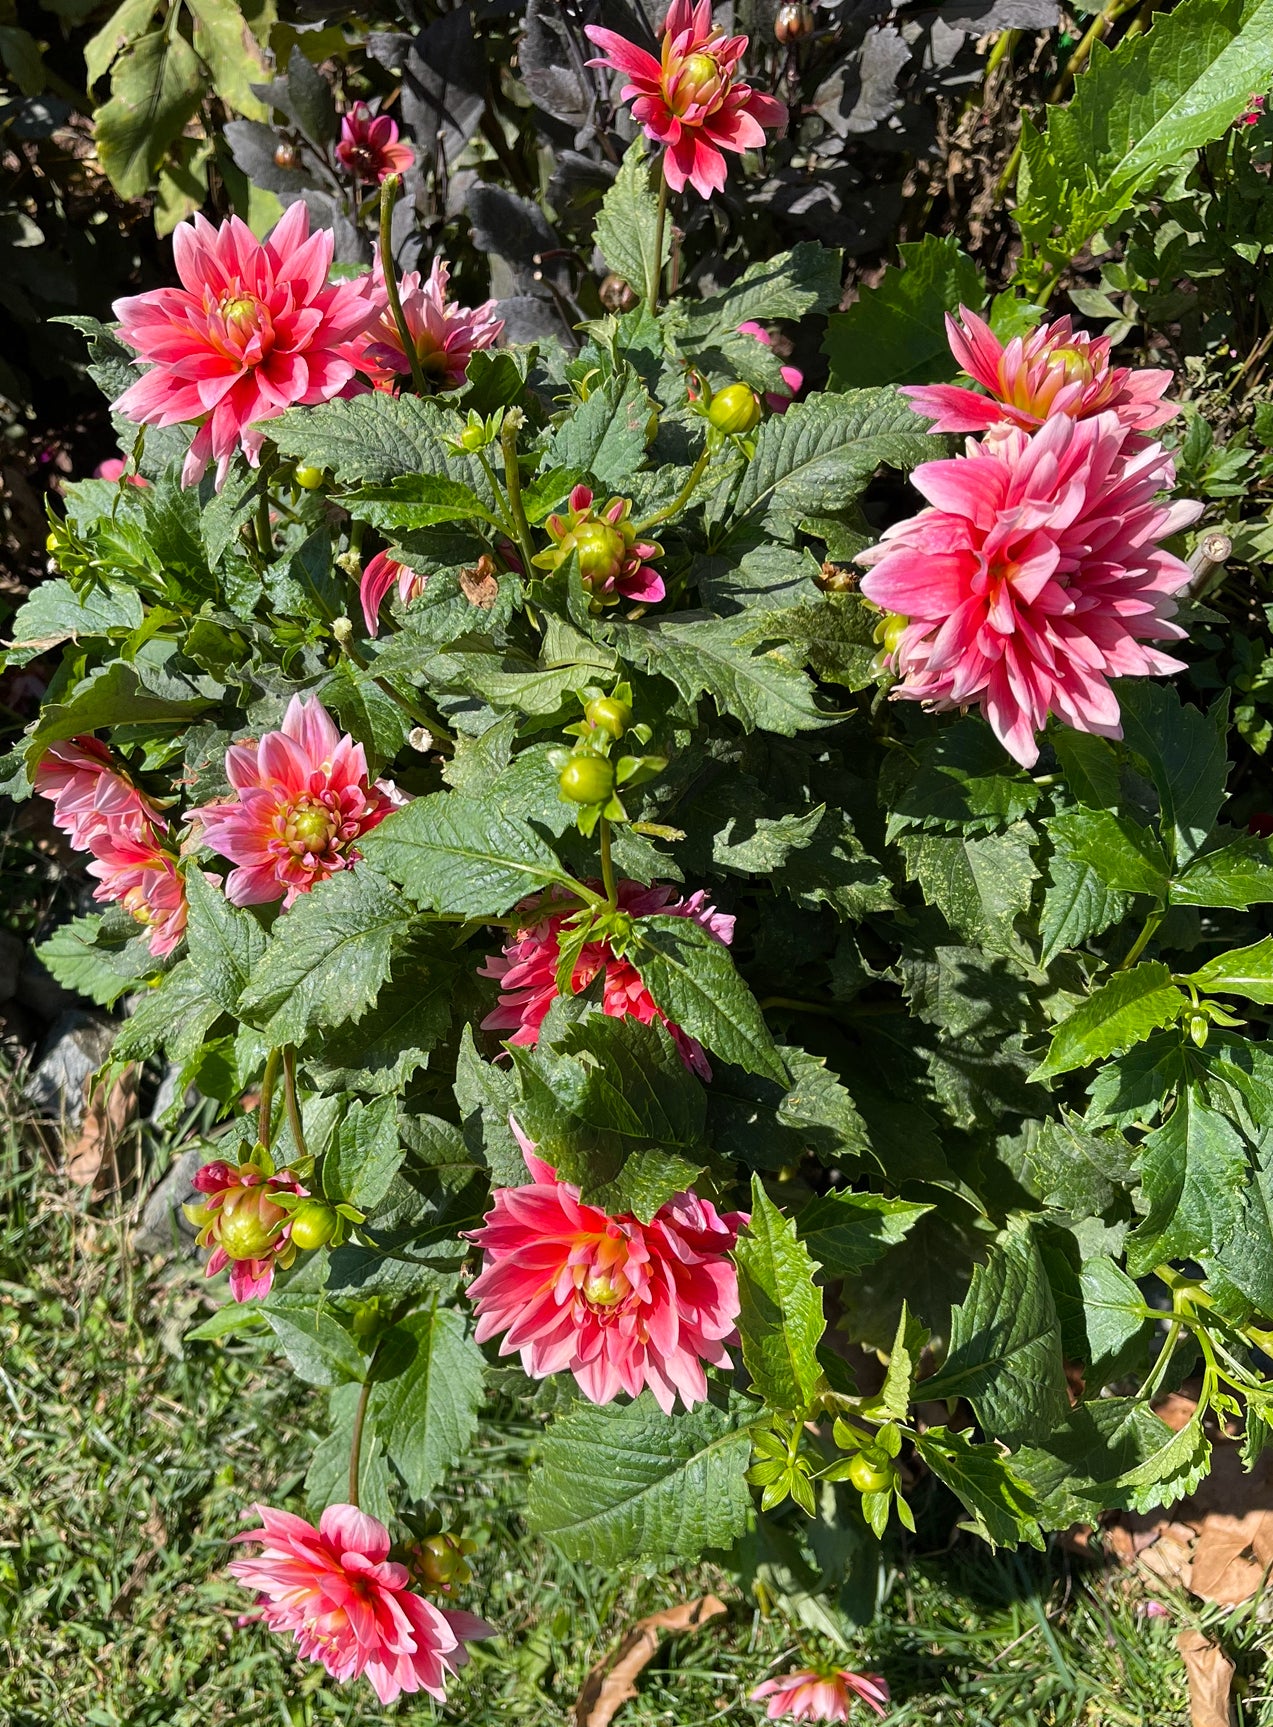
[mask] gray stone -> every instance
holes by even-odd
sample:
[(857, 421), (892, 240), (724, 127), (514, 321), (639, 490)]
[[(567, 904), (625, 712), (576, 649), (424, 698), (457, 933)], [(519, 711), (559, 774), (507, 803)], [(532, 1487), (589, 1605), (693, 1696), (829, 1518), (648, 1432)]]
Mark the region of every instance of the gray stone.
[(39, 1062), (30, 1075), (23, 1089), (24, 1098), (46, 1117), (76, 1130), (82, 1125), (85, 1113), (88, 1080), (106, 1061), (120, 1024), (98, 1013), (74, 1009), (63, 1014), (50, 1029)]
[(140, 1222), (132, 1237), (135, 1250), (143, 1256), (176, 1251), (184, 1256), (196, 1257), (195, 1237), (197, 1232), (181, 1210), (183, 1203), (199, 1198), (192, 1185), (193, 1176), (207, 1156), (204, 1149), (193, 1147), (181, 1153), (148, 1196)]

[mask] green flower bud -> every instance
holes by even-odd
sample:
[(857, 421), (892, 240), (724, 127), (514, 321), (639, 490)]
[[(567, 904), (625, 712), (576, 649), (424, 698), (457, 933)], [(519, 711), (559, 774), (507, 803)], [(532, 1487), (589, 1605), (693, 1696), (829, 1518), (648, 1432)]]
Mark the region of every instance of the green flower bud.
[(754, 392), (743, 382), (734, 382), (715, 393), (708, 409), (708, 421), (719, 430), (728, 434), (744, 434), (750, 431), (759, 423), (761, 416), (760, 402)]

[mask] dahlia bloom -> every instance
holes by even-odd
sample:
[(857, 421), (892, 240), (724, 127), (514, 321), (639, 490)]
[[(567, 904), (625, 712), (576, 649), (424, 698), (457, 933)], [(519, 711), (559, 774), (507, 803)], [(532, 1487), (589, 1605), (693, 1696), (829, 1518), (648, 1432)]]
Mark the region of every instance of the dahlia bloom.
[(773, 1720), (784, 1718), (822, 1722), (847, 1722), (854, 1697), (862, 1700), (880, 1717), (885, 1716), (890, 1694), (888, 1685), (880, 1675), (860, 1675), (844, 1668), (825, 1674), (812, 1670), (800, 1670), (761, 1684), (749, 1694), (753, 1702), (767, 1701), (767, 1718)]
[(121, 904), (136, 921), (149, 930), (149, 951), (158, 958), (175, 950), (185, 932), (188, 911), (184, 883), (173, 854), (161, 845), (149, 824), (132, 829), (122, 826), (97, 828), (88, 838), (93, 860), (86, 868), (101, 884), (93, 891), (96, 902)]
[[(435, 256), (428, 278), (422, 279), (418, 271), (403, 274), (399, 286), (403, 315), (425, 377), (442, 389), (455, 389), (463, 385), (473, 353), (493, 347), (505, 326), (497, 314), (497, 302), (492, 299), (473, 309), (448, 302), (449, 269), (441, 257)], [(377, 258), (374, 276), (379, 296), (380, 314), (369, 332), (359, 365), (377, 386), (391, 384), (398, 375), (411, 375), (411, 366), (384, 294), (382, 265)]]
[(993, 427), (1014, 426), (1029, 432), (1058, 414), (1081, 420), (1103, 412), (1113, 412), (1124, 427), (1145, 432), (1175, 417), (1179, 408), (1160, 399), (1174, 380), (1170, 370), (1110, 366), (1110, 339), (1074, 332), (1068, 315), (1003, 344), (987, 323), (965, 307), (959, 308), (963, 326), (948, 314), (945, 321), (951, 350), (965, 372), (990, 394), (954, 385), (907, 386), (901, 390), (916, 411), (934, 420), (931, 432), (979, 432)]
[(601, 508), (594, 507), (594, 495), (586, 485), (576, 485), (569, 495), (567, 515), (551, 514), (544, 525), (554, 544), (533, 558), (537, 567), (555, 571), (574, 551), (578, 552), (581, 581), (594, 597), (594, 607), (616, 605), (621, 599), (650, 604), (664, 599), (666, 589), (660, 574), (645, 561), (662, 555), (660, 544), (639, 539), (629, 519), (632, 501), (613, 497)]
[(406, 606), (422, 594), (427, 583), (428, 576), (396, 561), (387, 552), (382, 551), (369, 560), (363, 571), (360, 583), (360, 599), (368, 634), (374, 638), (378, 633), (379, 612), (385, 598), (396, 582), (401, 603)]
[(228, 875), (224, 891), (233, 904), (243, 906), (283, 899), (285, 908), (323, 879), (357, 862), (356, 841), (404, 801), (390, 781), (370, 781), (363, 745), (340, 733), (319, 699), (292, 697), (280, 730), (232, 745), (226, 755), (226, 774), (237, 796), (191, 810), (189, 819), (201, 822), (208, 845), (238, 866)]
[(337, 397), (355, 376), (357, 339), (371, 326), (383, 304), (383, 290), (368, 277), (328, 285), (334, 238), (328, 229), (309, 235), (307, 208), (300, 201), (292, 205), (263, 243), (235, 216), (216, 229), (199, 214), (173, 231), (173, 253), (181, 287), (158, 289), (114, 302), (122, 339), (137, 351), (138, 363), (149, 369), (112, 404), (128, 420), (159, 426), (194, 423), (197, 427), (183, 470), (183, 485), (195, 485), (215, 460), (219, 489), (238, 449), (256, 466), (265, 435), (257, 427), (296, 404), (311, 405)]
[[(765, 401), (772, 412), (783, 413), (788, 409), (804, 383), (804, 374), (800, 369), (789, 365), (781, 365), (780, 372), (788, 393), (782, 394), (776, 391), (765, 392)], [(773, 347), (773, 336), (761, 325), (754, 321), (746, 321), (738, 326), (738, 333), (749, 335), (766, 347)]]
[(584, 32), (604, 55), (587, 63), (618, 72), (627, 78), (620, 100), (633, 102), (633, 117), (652, 141), (666, 145), (662, 170), (671, 189), (680, 192), (688, 181), (704, 199), (723, 189), (727, 178), (723, 149), (739, 153), (764, 146), (764, 128), (786, 124), (786, 104), (735, 79), (749, 41), (746, 36), (727, 37), (713, 24), (711, 0), (674, 0), (664, 21), (660, 60), (612, 30), (589, 24)]
[[(490, 956), (478, 975), (499, 980), (501, 987), (498, 1006), (482, 1021), (483, 1029), (513, 1031), (509, 1043), (532, 1047), (538, 1040), (540, 1027), (558, 993), (556, 982), (560, 935), (571, 913), (553, 910), (556, 895), (550, 894), (525, 901), (520, 909), (527, 919), (500, 955)], [(577, 995), (604, 971), (603, 1012), (612, 1017), (636, 1016), (643, 1024), (657, 1019), (667, 1027), (686, 1065), (706, 1081), (711, 1079), (711, 1069), (701, 1045), (666, 1017), (654, 1002), (633, 963), (616, 955), (606, 940), (586, 942), (577, 958), (570, 984)], [(664, 886), (648, 887), (626, 880), (618, 885), (618, 907), (636, 919), (657, 914), (691, 917), (727, 946), (732, 940), (735, 919), (706, 904), (704, 891), (698, 890), (686, 900), (673, 899), (674, 889)]]
[(53, 824), (68, 835), (76, 849), (91, 850), (93, 834), (109, 829), (140, 835), (165, 825), (162, 813), (125, 775), (106, 743), (90, 734), (49, 745), (35, 772), (35, 792), (53, 802)]
[(371, 184), (381, 184), (391, 173), (404, 174), (413, 166), (414, 153), (410, 145), (399, 141), (399, 128), (390, 116), (383, 114), (372, 116), (365, 102), (357, 102), (342, 119), (340, 140), (334, 151), (338, 159), (355, 180)]
[(270, 1198), (279, 1191), (306, 1198), (307, 1192), (289, 1171), (267, 1176), (252, 1163), (234, 1167), (218, 1159), (199, 1168), (191, 1182), (196, 1191), (206, 1196), (203, 1203), (187, 1203), (183, 1208), (188, 1220), (197, 1227), (197, 1245), (212, 1248), (204, 1273), (211, 1278), (230, 1265), (230, 1286), (233, 1299), (240, 1302), (269, 1294), (276, 1268), (287, 1269), (295, 1259), (296, 1249), (290, 1238), (290, 1213)]
[(494, 1190), (483, 1228), (471, 1233), (483, 1252), (483, 1270), (467, 1290), (479, 1319), (474, 1336), (479, 1344), (505, 1332), (500, 1355), (520, 1352), (523, 1370), (534, 1379), (569, 1370), (589, 1401), (605, 1405), (623, 1390), (635, 1398), (647, 1385), (664, 1413), (671, 1414), (678, 1393), (687, 1410), (707, 1397), (704, 1362), (727, 1369), (733, 1365), (724, 1341), (732, 1339), (739, 1307), (736, 1269), (729, 1258), (747, 1214), (719, 1214), (711, 1203), (690, 1192), (675, 1194), (646, 1225), (630, 1215), (611, 1216), (580, 1199), (579, 1191), (541, 1161), (515, 1121), (511, 1121), (533, 1180), (529, 1185)]
[(857, 560), (869, 567), (860, 589), (872, 603), (907, 620), (890, 658), (900, 682), (892, 694), (943, 708), (979, 706), (1010, 755), (1027, 768), (1038, 759), (1037, 737), (1050, 712), (1074, 729), (1120, 738), (1119, 706), (1108, 681), (1112, 677), (1171, 673), (1183, 664), (1147, 643), (1182, 638), (1173, 597), (1190, 581), (1190, 568), (1158, 543), (1196, 519), (1203, 506), (1190, 502), (1167, 503), (1157, 495), (1175, 481), (1172, 459), (1160, 445), (1128, 432), (1114, 412), (1079, 421), (1059, 414), (1032, 437), (1014, 429), (968, 446), (967, 455), (921, 465), (911, 478), (932, 507), (893, 527)]
[(260, 1555), (231, 1562), (227, 1571), (262, 1597), (263, 1616), (272, 1631), (293, 1634), (302, 1657), (317, 1661), (338, 1681), (366, 1675), (382, 1705), (422, 1689), (443, 1702), (447, 1680), (469, 1661), (463, 1642), (496, 1635), (492, 1627), (472, 1614), (437, 1607), (410, 1590), (407, 1568), (389, 1559), (391, 1540), (382, 1523), (350, 1504), (329, 1505), (316, 1527), (291, 1513), (256, 1504), (262, 1527), (235, 1537), (236, 1542), (263, 1542)]

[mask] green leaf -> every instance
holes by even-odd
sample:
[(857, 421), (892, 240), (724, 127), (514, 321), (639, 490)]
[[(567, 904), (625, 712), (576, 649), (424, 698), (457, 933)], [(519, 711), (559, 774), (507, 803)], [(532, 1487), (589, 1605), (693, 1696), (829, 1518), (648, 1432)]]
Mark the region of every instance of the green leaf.
[(739, 1237), (735, 1252), (741, 1308), (738, 1324), (744, 1360), (755, 1387), (770, 1408), (801, 1415), (810, 1405), (823, 1376), (816, 1351), (825, 1329), (822, 1293), (813, 1280), (819, 1268), (797, 1235), (795, 1222), (785, 1217), (768, 1197), (758, 1177), (753, 1174), (751, 1220)]
[(274, 1043), (302, 1042), (313, 1027), (340, 1026), (363, 1016), (389, 973), (392, 938), (405, 930), (412, 912), (404, 898), (363, 862), (333, 876), (302, 897), (277, 922), (268, 947), (240, 1001), (242, 1012), (253, 1016)]
[(334, 1141), (324, 1156), (322, 1168), (323, 1191), (328, 1199), (347, 1202), (365, 1213), (373, 1210), (385, 1196), (405, 1156), (399, 1133), (396, 1099), (382, 1096), (369, 1105), (355, 1100), (340, 1118)]
[(916, 1449), (933, 1473), (953, 1491), (971, 1515), (970, 1528), (993, 1546), (1014, 1548), (1023, 1541), (1042, 1550), (1044, 1544), (1038, 1521), (1038, 1507), (1029, 1486), (1020, 1478), (997, 1445), (971, 1443), (965, 1434), (942, 1427), (930, 1427), (916, 1437)]
[(1131, 1146), (1119, 1135), (1100, 1135), (1085, 1130), (1077, 1120), (1065, 1115), (1040, 1122), (1037, 1138), (1026, 1151), (1045, 1203), (1081, 1218), (1101, 1215), (1117, 1192), (1132, 1185), (1134, 1153)]
[(932, 1206), (884, 1196), (876, 1193), (832, 1190), (806, 1204), (795, 1218), (799, 1234), (826, 1273), (852, 1277), (903, 1239), (919, 1218), (932, 1210)]
[(17, 655), (23, 650), (40, 653), (64, 641), (140, 629), (144, 615), (141, 601), (134, 589), (109, 581), (103, 586), (95, 585), (78, 594), (67, 580), (58, 578), (41, 582), (12, 619), (13, 646), (9, 656), (10, 663), (22, 663), (29, 654)]
[(107, 21), (85, 46), (86, 89), (90, 90), (107, 71), (117, 56), (128, 43), (144, 35), (155, 13), (157, 0), (123, 0)]
[(194, 1055), (224, 1010), (210, 997), (188, 958), (173, 967), (158, 986), (148, 992), (122, 1027), (111, 1050), (114, 1061), (144, 1060), (164, 1047), (175, 1061), (184, 1061)]
[(1253, 1001), (1265, 1004), (1273, 1003), (1273, 937), (1266, 937), (1252, 945), (1218, 955), (1187, 976), (1189, 981), (1205, 994), (1236, 994)]
[(1128, 971), (1116, 973), (1056, 1027), (1045, 1059), (1030, 1077), (1036, 1081), (1084, 1067), (1144, 1040), (1153, 1032), (1176, 1021), (1189, 1002), (1173, 981), (1168, 966), (1158, 961), (1140, 963)]
[(595, 241), (611, 271), (619, 275), (639, 297), (646, 292), (648, 284), (657, 283), (671, 252), (671, 223), (664, 225), (661, 256), (655, 256), (659, 243), (658, 200), (651, 183), (651, 172), (644, 135), (639, 133), (625, 153), (614, 182), (605, 195), (596, 222)]
[(1202, 1424), (1206, 1408), (1200, 1404), (1187, 1424), (1174, 1433), (1161, 1422), (1166, 1434), (1160, 1446), (1117, 1478), (1113, 1487), (1129, 1492), (1132, 1509), (1144, 1512), (1163, 1504), (1171, 1504), (1193, 1490), (1206, 1475), (1211, 1453), (1211, 1443)]
[(131, 43), (113, 64), (110, 100), (96, 111), (93, 128), (100, 162), (118, 193), (126, 199), (140, 196), (149, 189), (168, 149), (197, 110), (204, 88), (204, 76), (194, 49), (178, 32), (162, 28)]
[(350, 1334), (335, 1317), (325, 1295), (283, 1291), (270, 1294), (261, 1304), (261, 1309), (297, 1376), (310, 1385), (327, 1386), (364, 1378), (365, 1362), (362, 1352)]
[[(34, 949), (37, 958), (63, 987), (85, 996), (100, 1006), (110, 1008), (123, 995), (138, 988), (154, 967), (154, 961), (140, 959), (130, 941), (108, 939), (103, 931), (104, 919), (99, 913), (65, 923)], [(139, 927), (129, 919), (128, 936), (135, 939)]]
[[(1228, 765), (1226, 746), (1227, 696), (1206, 715), (1191, 705), (1182, 704), (1174, 686), (1148, 679), (1120, 681), (1118, 691), (1125, 743), (1145, 761), (1159, 795), (1164, 843), (1179, 864), (1187, 864), (1201, 849), (1213, 827), (1224, 799)], [(1273, 2), (1268, 5), (1269, 24), (1273, 27)]]
[(1057, 853), (1047, 862), (1048, 878), (1040, 919), (1041, 963), (1046, 968), (1063, 951), (1077, 947), (1112, 926), (1124, 916), (1130, 903), (1128, 897), (1106, 887), (1093, 867), (1065, 853)]
[(1196, 858), (1179, 878), (1173, 881), (1170, 897), (1172, 904), (1205, 906), (1246, 911), (1252, 904), (1273, 902), (1273, 847), (1268, 839), (1250, 836)]
[(1166, 896), (1169, 878), (1167, 861), (1153, 833), (1129, 819), (1106, 809), (1072, 809), (1045, 824), (1058, 850), (1094, 869), (1104, 887), (1118, 892), (1150, 894), (1161, 902)]
[(1118, 754), (1110, 741), (1092, 734), (1057, 725), (1049, 739), (1064, 772), (1069, 789), (1077, 800), (1089, 809), (1115, 808), (1121, 796)]
[(413, 395), (393, 396), (373, 392), (353, 398), (292, 409), (270, 423), (272, 437), (283, 454), (320, 467), (330, 467), (343, 485), (357, 482), (390, 484), (400, 476), (418, 474), (465, 477), (470, 464), (452, 455), (443, 440), (448, 433), (457, 433), (463, 422), (438, 404)]
[(394, 953), (389, 980), (381, 988), (373, 1006), (354, 1024), (325, 1031), (305, 1060), (310, 1075), (327, 1091), (358, 1091), (385, 1094), (401, 1091), (416, 1070), (428, 1064), (430, 1054), (448, 1032), (457, 972), (453, 961), (440, 945), (435, 946), (421, 934), (413, 934), (401, 952)]
[(741, 322), (804, 318), (811, 313), (829, 310), (840, 298), (841, 258), (838, 251), (825, 248), (817, 241), (806, 241), (785, 252), (752, 264), (726, 289), (685, 307), (686, 329), (682, 344), (693, 351), (715, 335), (733, 335)]
[(609, 1567), (633, 1559), (656, 1561), (694, 1560), (707, 1547), (730, 1548), (746, 1528), (751, 1502), (745, 1479), (752, 1447), (746, 1421), (755, 1411), (726, 1412), (709, 1403), (670, 1416), (662, 1414), (647, 1391), (634, 1404), (580, 1405), (551, 1425), (544, 1437), (538, 1465), (530, 1474), (529, 1517), (533, 1531), (547, 1537), (563, 1556)]
[(410, 473), (381, 484), (364, 486), (342, 497), (341, 503), (355, 519), (365, 521), (385, 532), (421, 529), (453, 521), (477, 520), (489, 522), (493, 520), (484, 503), (468, 485), (445, 476), (431, 473)]
[(393, 814), (360, 842), (365, 859), (403, 886), (415, 901), (443, 913), (482, 916), (501, 915), (522, 898), (552, 885), (575, 889), (576, 883), (530, 824), (481, 799), (447, 792), (420, 798)]
[(1152, 1332), (1155, 1321), (1145, 1318), (1145, 1300), (1139, 1288), (1114, 1260), (1106, 1255), (1083, 1260), (1079, 1276), (1079, 1288), (1086, 1345), (1084, 1359), (1089, 1365), (1087, 1384), (1089, 1393), (1124, 1369), (1121, 1365), (1131, 1345), (1145, 1342)]
[(917, 1393), (926, 1399), (967, 1397), (986, 1435), (1012, 1446), (1051, 1431), (1070, 1409), (1063, 1366), (1059, 1320), (1043, 1263), (1027, 1221), (1012, 1220), (985, 1264), (975, 1268), (967, 1300), (952, 1311), (950, 1346), (946, 1361), (936, 1376), (922, 1382)]
[(928, 1329), (910, 1313), (907, 1302), (903, 1300), (895, 1338), (889, 1356), (884, 1382), (877, 1396), (868, 1400), (865, 1410), (871, 1420), (884, 1417), (897, 1422), (905, 1421), (908, 1415), (921, 1355), (930, 1335)]
[[(330, 1433), (315, 1447), (305, 1479), (305, 1498), (312, 1521), (317, 1524), (324, 1509), (333, 1504), (349, 1502), (349, 1466), (354, 1424), (361, 1394), (360, 1385), (345, 1383), (333, 1387), (329, 1395)], [(386, 1460), (384, 1447), (373, 1409), (365, 1410), (359, 1465), (359, 1509), (387, 1524), (393, 1521), (395, 1488)]]
[(187, 933), (192, 967), (208, 994), (228, 1013), (237, 1013), (241, 997), (268, 946), (268, 937), (251, 911), (230, 904), (219, 884), (214, 885), (194, 862), (184, 872), (189, 916)]
[(553, 430), (546, 443), (547, 466), (581, 470), (589, 475), (600, 489), (630, 493), (633, 477), (644, 464), (654, 406), (642, 380), (630, 373), (606, 379)]
[(980, 837), (961, 837), (930, 833), (904, 835), (900, 841), (909, 878), (917, 881), (926, 900), (939, 909), (950, 925), (965, 941), (994, 953), (1026, 957), (1014, 923), (1029, 911), (1037, 870), (1030, 852), (1035, 830), (1026, 822), (1015, 823), (1002, 833)]
[(409, 1495), (420, 1499), (433, 1491), (473, 1442), (483, 1394), (484, 1358), (471, 1337), (464, 1316), (452, 1309), (417, 1312), (393, 1328), (392, 1338), (410, 1341), (411, 1353), (401, 1370), (374, 1390), (372, 1399), (377, 1427), (393, 1465), (401, 1475)]
[(756, 648), (766, 637), (766, 621), (744, 617), (681, 617), (673, 620), (611, 625), (610, 634), (625, 657), (670, 680), (687, 702), (707, 693), (721, 713), (737, 719), (747, 731), (759, 730), (787, 737), (834, 723), (834, 717), (816, 707), (812, 682), (798, 667), (776, 650), (757, 653)]
[(1139, 1398), (1095, 1398), (1076, 1407), (1046, 1442), (1046, 1449), (1024, 1448), (1012, 1461), (1042, 1501), (1042, 1513), (1051, 1527), (1063, 1527), (1075, 1521), (1090, 1521), (1099, 1508), (1148, 1510), (1182, 1495), (1205, 1473), (1205, 1454), (1198, 1469), (1199, 1451), (1193, 1436), (1177, 1447), (1178, 1436)]
[(890, 841), (911, 826), (956, 826), (975, 832), (1015, 823), (1033, 809), (1041, 793), (1028, 776), (1006, 760), (1002, 747), (988, 726), (970, 717), (947, 727), (915, 747), (913, 762), (908, 752), (896, 751), (886, 760), (879, 793), (890, 813), (887, 836)]
[(28, 765), (32, 769), (50, 743), (105, 728), (123, 725), (182, 728), (214, 703), (193, 693), (193, 687), (175, 679), (170, 684), (182, 694), (157, 694), (143, 683), (135, 664), (115, 659), (82, 679), (66, 699), (46, 702), (24, 748)]
[(1146, 1136), (1141, 1148), (1141, 1178), (1149, 1213), (1126, 1240), (1127, 1266), (1134, 1276), (1145, 1275), (1163, 1261), (1220, 1253), (1239, 1223), (1244, 1190), (1251, 1178), (1247, 1146), (1237, 1127), (1214, 1107), (1205, 1086), (1195, 1081), (1184, 1086), (1168, 1119)]
[(985, 300), (985, 286), (978, 268), (961, 250), (954, 236), (927, 235), (918, 242), (898, 245), (903, 268), (889, 268), (875, 287), (862, 289), (856, 302), (845, 311), (829, 316), (823, 348), (831, 363), (831, 389), (878, 385), (927, 384), (955, 376), (959, 369), (950, 352), (944, 317), (964, 306), (980, 312)]
[(229, 106), (249, 120), (268, 120), (269, 110), (252, 89), (252, 83), (268, 81), (268, 70), (242, 12), (233, 0), (185, 0), (194, 19), (194, 47), (209, 69), (217, 95)]
[(747, 1070), (786, 1084), (788, 1076), (754, 997), (737, 972), (726, 946), (694, 920), (678, 916), (657, 915), (640, 919), (633, 927), (627, 951), (653, 998), (671, 1022), (702, 1043), (712, 1053)]

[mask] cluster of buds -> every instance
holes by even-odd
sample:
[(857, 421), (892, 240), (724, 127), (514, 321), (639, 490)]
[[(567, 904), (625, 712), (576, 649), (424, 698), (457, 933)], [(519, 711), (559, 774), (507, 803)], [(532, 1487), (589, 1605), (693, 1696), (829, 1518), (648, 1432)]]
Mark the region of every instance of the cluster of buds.
[(478, 1550), (476, 1542), (453, 1531), (442, 1530), (436, 1513), (430, 1521), (433, 1531), (404, 1546), (402, 1558), (414, 1582), (424, 1591), (446, 1595), (471, 1583), (473, 1574), (467, 1559)]
[(212, 1249), (204, 1272), (210, 1278), (229, 1266), (231, 1294), (237, 1302), (268, 1294), (276, 1271), (290, 1268), (298, 1250), (311, 1251), (340, 1242), (349, 1223), (362, 1221), (362, 1214), (346, 1204), (333, 1205), (309, 1192), (293, 1170), (276, 1171), (268, 1151), (258, 1142), (249, 1158), (236, 1166), (217, 1158), (196, 1171), (192, 1184), (203, 1200), (184, 1205), (185, 1215), (196, 1228), (199, 1247)]
[(912, 1511), (900, 1491), (901, 1473), (897, 1460), (902, 1442), (901, 1431), (894, 1422), (886, 1422), (874, 1434), (839, 1417), (834, 1423), (833, 1436), (836, 1444), (846, 1455), (823, 1472), (823, 1479), (834, 1481), (846, 1480), (861, 1494), (863, 1515), (877, 1536), (882, 1537), (888, 1523), (891, 1507), (896, 1504), (899, 1520), (913, 1533), (915, 1526)]
[(619, 787), (632, 788), (657, 776), (666, 765), (666, 757), (654, 755), (612, 754), (623, 738), (645, 746), (653, 736), (649, 725), (633, 723), (632, 690), (627, 683), (618, 683), (610, 694), (592, 686), (584, 691), (584, 720), (564, 729), (578, 740), (570, 751), (558, 749), (549, 752), (549, 761), (558, 771), (560, 796), (578, 808), (577, 826), (583, 834), (590, 835), (601, 818), (621, 823), (630, 820), (619, 795)]
[(590, 607), (595, 613), (618, 604), (622, 599), (647, 605), (664, 599), (666, 590), (663, 580), (649, 562), (663, 554), (660, 544), (645, 539), (630, 519), (631, 499), (611, 498), (603, 505), (595, 504), (593, 491), (580, 483), (570, 492), (566, 514), (552, 513), (544, 525), (554, 544), (534, 557), (536, 567), (553, 573), (577, 555), (580, 580), (590, 596)]

